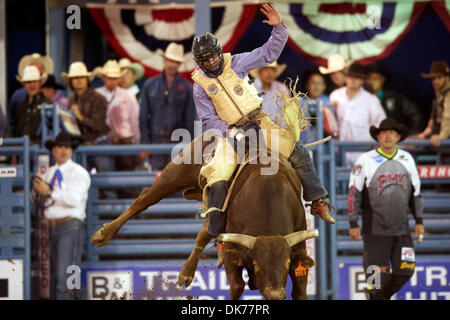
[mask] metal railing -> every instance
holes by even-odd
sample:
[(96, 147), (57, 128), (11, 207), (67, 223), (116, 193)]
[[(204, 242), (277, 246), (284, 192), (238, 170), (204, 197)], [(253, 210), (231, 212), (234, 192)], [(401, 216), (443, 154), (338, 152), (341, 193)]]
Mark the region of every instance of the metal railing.
[[(0, 176), (0, 231), (0, 259), (5, 259), (9, 260), (20, 259), (23, 261), (23, 295), (24, 299), (30, 299), (31, 291), (31, 230), (30, 197), (30, 155), (29, 138), (26, 136), (22, 138), (14, 138), (0, 139), (0, 154), (8, 156), (20, 156), (23, 160), (23, 164), (13, 165), (0, 165), (0, 170), (2, 173)], [(19, 188), (15, 193), (13, 187)], [(21, 208), (20, 212), (17, 212), (17, 208)]]

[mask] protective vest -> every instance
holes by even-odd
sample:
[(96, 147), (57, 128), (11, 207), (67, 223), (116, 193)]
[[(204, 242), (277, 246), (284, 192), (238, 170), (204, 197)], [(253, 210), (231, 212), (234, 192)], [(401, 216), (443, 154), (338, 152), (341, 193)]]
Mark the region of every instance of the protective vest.
[(261, 105), (263, 100), (250, 80), (248, 76), (242, 79), (231, 69), (231, 54), (227, 52), (224, 56), (224, 66), (222, 74), (215, 78), (210, 78), (201, 73), (198, 68), (192, 75), (192, 79), (203, 88), (206, 93), (211, 99), (217, 113), (220, 119), (231, 125), (235, 124), (240, 125), (248, 121), (250, 113), (261, 108)]

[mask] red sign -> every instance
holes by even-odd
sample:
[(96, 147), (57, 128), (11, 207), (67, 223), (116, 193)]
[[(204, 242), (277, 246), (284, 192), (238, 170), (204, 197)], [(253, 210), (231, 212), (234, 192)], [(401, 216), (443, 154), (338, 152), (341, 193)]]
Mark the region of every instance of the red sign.
[(422, 166), (418, 166), (418, 171), (420, 179), (421, 178), (427, 179), (428, 178), (450, 178), (450, 165), (420, 165)]

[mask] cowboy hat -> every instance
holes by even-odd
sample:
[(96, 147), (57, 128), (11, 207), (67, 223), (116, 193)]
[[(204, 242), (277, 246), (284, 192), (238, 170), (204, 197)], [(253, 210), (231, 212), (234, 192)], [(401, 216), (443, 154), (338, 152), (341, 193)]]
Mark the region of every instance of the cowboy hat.
[(60, 132), (62, 133), (59, 133), (55, 140), (50, 140), (50, 139), (45, 142), (45, 146), (50, 152), (56, 146), (68, 146), (72, 148), (74, 150), (78, 147), (80, 143), (78, 139), (73, 139), (69, 134), (65, 132)]
[(119, 78), (126, 73), (121, 68), (119, 64), (116, 60), (109, 60), (102, 66), (104, 67), (99, 67), (95, 68), (93, 72), (95, 76), (105, 76), (109, 78)]
[(47, 78), (47, 74), (45, 74), (41, 75), (38, 68), (33, 65), (29, 65), (24, 68), (22, 76), (18, 75), (16, 77), (17, 80), (22, 83), (26, 82), (39, 81), (44, 82)]
[(274, 62), (266, 66), (259, 68), (251, 70), (250, 69), (250, 74), (254, 79), (258, 78), (259, 70), (260, 70), (264, 68), (272, 68), (276, 69), (276, 77), (278, 78), (284, 71), (286, 67), (286, 64), (284, 64), (278, 65), (277, 61), (274, 61)]
[(352, 63), (350, 66), (343, 71), (344, 75), (358, 78), (362, 79), (366, 79), (366, 75), (364, 66), (360, 64), (356, 63)]
[(406, 126), (402, 124), (397, 123), (394, 119), (390, 118), (387, 118), (380, 122), (379, 128), (374, 127), (376, 126), (371, 126), (369, 130), (371, 136), (374, 140), (378, 141), (377, 136), (381, 131), (388, 130), (393, 130), (397, 131), (400, 135), (400, 139), (399, 142), (402, 141), (407, 138), (408, 134), (408, 130)]
[(32, 54), (26, 55), (20, 59), (18, 66), (18, 73), (21, 77), (26, 66), (30, 65), (36, 62), (40, 62), (44, 66), (45, 72), (45, 73), (50, 74), (52, 74), (54, 70), (54, 66), (53, 61), (50, 57), (46, 56), (43, 56), (38, 53), (34, 53)]
[(54, 75), (50, 74), (50, 76), (49, 74), (46, 81), (42, 86), (42, 88), (52, 88), (56, 90), (59, 89), (59, 90), (63, 90), (64, 88), (65, 87), (56, 82)]
[(83, 62), (78, 61), (72, 63), (69, 68), (69, 72), (68, 73), (64, 72), (61, 73), (61, 77), (66, 83), (70, 78), (79, 77), (88, 77), (90, 81), (91, 81), (93, 77), (92, 73), (87, 71), (87, 67), (86, 66)]
[(319, 69), (320, 73), (324, 74), (324, 75), (344, 70), (345, 66), (346, 68), (348, 64), (345, 60), (344, 57), (339, 54), (333, 54), (328, 58), (327, 63), (327, 68), (319, 65)]
[(383, 66), (379, 64), (373, 64), (366, 67), (366, 75), (368, 75), (371, 73), (377, 73), (381, 75), (385, 78), (385, 83), (387, 83), (391, 78), (391, 74), (389, 70)]
[(119, 60), (119, 64), (121, 69), (128, 68), (132, 70), (135, 75), (135, 79), (138, 80), (143, 77), (144, 73), (144, 68), (141, 64), (137, 63), (131, 63), (131, 61), (127, 58), (123, 58)]
[(164, 57), (165, 58), (181, 63), (185, 61), (184, 56), (184, 49), (183, 45), (175, 43), (176, 42), (171, 42), (167, 47), (164, 53), (161, 49), (157, 49), (157, 53)]
[(422, 78), (430, 78), (438, 76), (448, 76), (450, 75), (450, 71), (448, 66), (446, 62), (442, 60), (438, 61), (434, 61), (431, 65), (430, 69), (430, 73), (426, 74), (427, 73), (421, 73)]

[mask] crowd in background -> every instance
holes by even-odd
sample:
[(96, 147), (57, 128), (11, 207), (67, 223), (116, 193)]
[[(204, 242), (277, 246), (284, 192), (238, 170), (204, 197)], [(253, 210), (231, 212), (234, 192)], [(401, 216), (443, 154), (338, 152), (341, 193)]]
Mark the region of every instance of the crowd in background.
[[(109, 60), (102, 66), (89, 71), (83, 62), (78, 61), (71, 64), (68, 71), (61, 74), (70, 95), (65, 97), (65, 86), (56, 82), (53, 72), (53, 62), (50, 57), (34, 53), (23, 57), (19, 62), (17, 79), (24, 87), (15, 91), (9, 100), (7, 114), (0, 113), (0, 133), (2, 137), (21, 137), (28, 134), (32, 143), (41, 144), (41, 113), (38, 105), (45, 103), (57, 103), (60, 109), (72, 112), (81, 133), (81, 140), (83, 145), (111, 144), (115, 145), (147, 143), (172, 143), (171, 134), (175, 129), (185, 128), (193, 135), (194, 120), (198, 119), (192, 95), (192, 84), (178, 75), (178, 69), (184, 61), (184, 48), (173, 42), (164, 51), (158, 50), (163, 59), (164, 69), (160, 75), (147, 79), (141, 89), (136, 82), (145, 75), (145, 71), (142, 65), (125, 58), (118, 60)], [(323, 111), (324, 135), (335, 134), (340, 141), (371, 141), (367, 128), (373, 125), (377, 126), (386, 117), (392, 118), (408, 127), (408, 139), (428, 139), (434, 147), (439, 147), (441, 141), (450, 137), (450, 80), (448, 64), (444, 61), (431, 62), (430, 72), (419, 75), (431, 80), (435, 93), (430, 119), (425, 123), (420, 106), (401, 93), (385, 89), (391, 78), (390, 71), (379, 64), (366, 66), (346, 61), (338, 53), (329, 57), (327, 66), (299, 72), (301, 89), (306, 95), (303, 99), (303, 104), (308, 112), (311, 126), (305, 127), (301, 135), (301, 143), (308, 143), (317, 140), (315, 117), (320, 106)], [(269, 114), (277, 113), (280, 107), (276, 95), (281, 92), (290, 95), (288, 84), (276, 80), (283, 72), (287, 65), (275, 63), (264, 68), (252, 71), (250, 75), (255, 79), (254, 85), (260, 91), (264, 91), (263, 110)], [(96, 157), (91, 164), (98, 171), (146, 169), (161, 170), (170, 160), (170, 156), (141, 151), (140, 156)], [(91, 87), (94, 77), (102, 78), (103, 86), (96, 88)], [(346, 156), (350, 166), (357, 157), (357, 153)]]

